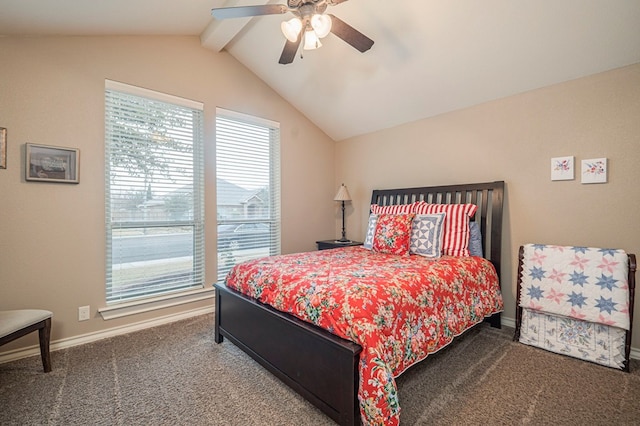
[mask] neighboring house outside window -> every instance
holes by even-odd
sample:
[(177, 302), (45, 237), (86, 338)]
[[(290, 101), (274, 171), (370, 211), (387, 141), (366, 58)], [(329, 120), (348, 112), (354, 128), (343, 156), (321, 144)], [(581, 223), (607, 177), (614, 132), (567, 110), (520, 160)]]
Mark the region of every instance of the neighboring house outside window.
[(204, 206), (203, 107), (201, 103), (106, 80), (105, 97), (105, 158), (106, 252), (106, 295), (107, 305), (204, 288)]
[(274, 122), (218, 108), (216, 118), (217, 230), (218, 264), (218, 281), (223, 281), (230, 269), (238, 262), (264, 256), (280, 254), (280, 185), (279, 124)]

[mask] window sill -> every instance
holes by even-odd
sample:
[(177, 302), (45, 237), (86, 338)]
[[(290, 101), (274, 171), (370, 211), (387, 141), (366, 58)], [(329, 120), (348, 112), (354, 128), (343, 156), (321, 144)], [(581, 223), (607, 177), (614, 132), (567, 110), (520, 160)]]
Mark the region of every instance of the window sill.
[(159, 297), (123, 303), (98, 309), (98, 311), (104, 320), (109, 320), (165, 308), (193, 302), (214, 298), (215, 292), (213, 288), (204, 288), (187, 292), (183, 292), (176, 294), (166, 295)]

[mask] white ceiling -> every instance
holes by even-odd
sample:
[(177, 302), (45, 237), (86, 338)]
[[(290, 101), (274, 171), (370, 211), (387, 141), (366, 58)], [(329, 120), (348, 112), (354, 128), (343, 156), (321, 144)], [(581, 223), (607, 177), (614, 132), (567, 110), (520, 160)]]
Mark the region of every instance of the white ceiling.
[[(322, 49), (307, 52), (289, 65), (277, 64), (285, 41), (279, 24), (293, 15), (275, 15), (246, 19), (215, 21), (210, 14), (211, 8), (268, 3), (264, 0), (0, 0), (0, 35), (199, 35), (203, 46), (215, 50), (226, 50), (291, 103), (335, 140), (339, 140), (603, 71), (640, 62), (640, 1), (636, 0), (395, 0), (353, 0), (331, 7), (329, 11), (373, 39), (375, 43), (370, 51), (362, 54), (331, 34), (324, 40)], [(287, 3), (283, 0), (270, 0), (269, 3)]]

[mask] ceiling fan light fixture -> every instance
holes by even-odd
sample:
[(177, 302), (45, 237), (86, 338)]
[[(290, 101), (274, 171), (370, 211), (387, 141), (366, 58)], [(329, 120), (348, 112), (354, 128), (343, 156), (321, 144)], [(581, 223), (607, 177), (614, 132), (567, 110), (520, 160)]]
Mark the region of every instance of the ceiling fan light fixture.
[(305, 31), (304, 38), (304, 44), (303, 49), (306, 50), (312, 50), (320, 48), (322, 45), (319, 38), (318, 37), (315, 32), (311, 29)]
[(318, 38), (323, 38), (327, 36), (331, 30), (332, 25), (332, 21), (330, 16), (322, 14), (314, 14), (311, 19), (311, 25), (316, 34)]
[[(293, 14), (293, 18), (281, 21), (281, 30), (287, 41), (284, 46), (278, 62), (283, 65), (292, 63), (298, 52), (302, 55), (302, 51), (317, 49), (322, 46), (320, 39), (326, 37), (330, 32), (357, 50), (364, 53), (372, 47), (375, 42), (333, 14), (325, 13), (329, 6), (336, 6), (347, 0), (288, 0), (285, 4), (283, 0), (269, 0), (267, 4), (214, 8), (211, 12), (215, 19), (220, 20), (236, 18), (247, 18), (270, 15), (282, 15), (288, 13)], [(251, 0), (242, 0), (243, 3)], [(277, 1), (283, 2), (275, 5)]]
[(281, 22), (281, 28), (282, 32), (287, 39), (291, 42), (296, 42), (300, 33), (302, 29), (302, 22), (299, 18), (295, 17), (288, 21)]

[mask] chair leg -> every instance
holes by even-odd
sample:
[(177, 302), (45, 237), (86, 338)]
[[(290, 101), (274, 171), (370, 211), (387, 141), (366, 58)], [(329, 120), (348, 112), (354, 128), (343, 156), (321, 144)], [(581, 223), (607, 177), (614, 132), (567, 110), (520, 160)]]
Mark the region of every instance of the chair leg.
[(44, 322), (43, 328), (39, 328), (39, 339), (40, 349), (43, 367), (45, 374), (51, 371), (50, 344), (51, 318), (47, 318)]

